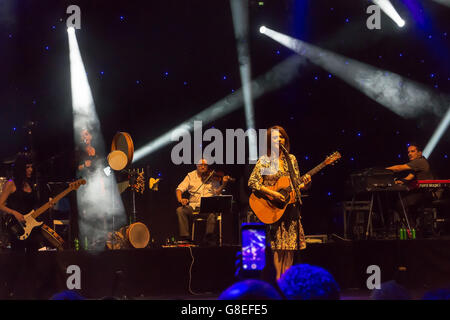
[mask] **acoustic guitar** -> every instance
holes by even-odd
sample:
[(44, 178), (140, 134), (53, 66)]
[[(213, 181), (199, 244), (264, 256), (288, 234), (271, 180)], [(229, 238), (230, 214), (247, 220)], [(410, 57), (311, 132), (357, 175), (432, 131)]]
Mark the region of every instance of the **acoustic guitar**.
[[(290, 176), (281, 176), (274, 186), (266, 186), (266, 188), (279, 192), (284, 196), (285, 201), (281, 201), (270, 196), (262, 192), (254, 191), (251, 195), (249, 201), (250, 207), (259, 219), (262, 222), (266, 224), (272, 224), (278, 221), (283, 215), (288, 204), (293, 203), (296, 201), (295, 191), (292, 186)], [(304, 183), (306, 174), (307, 175), (313, 176), (328, 165), (333, 164), (342, 157), (339, 152), (335, 152), (327, 157), (324, 161), (308, 172), (300, 177), (299, 184)]]

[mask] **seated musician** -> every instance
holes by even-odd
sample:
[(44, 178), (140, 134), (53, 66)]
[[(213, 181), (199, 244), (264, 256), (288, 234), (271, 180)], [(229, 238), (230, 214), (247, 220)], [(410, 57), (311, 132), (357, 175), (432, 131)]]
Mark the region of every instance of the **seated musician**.
[[(201, 197), (209, 197), (221, 194), (229, 180), (229, 176), (224, 176), (222, 184), (218, 181), (212, 178), (212, 171), (209, 170), (207, 161), (204, 159), (200, 159), (197, 165), (197, 169), (188, 173), (184, 179), (179, 185), (176, 190), (176, 197), (181, 206), (178, 207), (176, 211), (178, 217), (179, 233), (179, 240), (182, 242), (190, 242), (189, 223), (189, 218), (193, 216), (194, 211), (199, 211), (200, 205)], [(210, 214), (207, 219), (206, 233), (204, 240), (207, 244), (211, 244), (215, 243), (214, 229), (216, 222), (216, 214)], [(191, 194), (189, 199), (182, 198), (182, 194), (187, 191)]]
[[(410, 161), (405, 164), (391, 166), (386, 168), (395, 172), (403, 172), (408, 175), (404, 177), (396, 180), (396, 184), (408, 184), (412, 185), (413, 181), (420, 180), (433, 179), (433, 176), (430, 170), (430, 166), (428, 161), (422, 154), (422, 148), (416, 143), (411, 143), (408, 148), (408, 156)], [(416, 221), (418, 217), (416, 212), (418, 208), (431, 200), (431, 194), (425, 190), (417, 189), (413, 189), (404, 196), (402, 198), (405, 208), (410, 218), (410, 223), (412, 228), (417, 228)], [(396, 205), (397, 214), (403, 211), (399, 201)]]

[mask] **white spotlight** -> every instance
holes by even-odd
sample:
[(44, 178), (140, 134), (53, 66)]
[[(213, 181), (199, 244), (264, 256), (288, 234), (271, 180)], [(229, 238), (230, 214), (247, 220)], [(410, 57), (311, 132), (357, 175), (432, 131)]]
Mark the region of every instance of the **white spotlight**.
[(436, 146), (440, 140), (447, 130), (450, 124), (450, 109), (449, 107), (447, 112), (441, 121), (438, 127), (433, 134), (430, 140), (423, 151), (423, 155), (427, 158), (429, 158), (429, 157)]
[(389, 0), (372, 0), (375, 4), (379, 6), (383, 12), (389, 16), (392, 20), (396, 22), (396, 23), (399, 27), (403, 27), (405, 24), (405, 22), (400, 16), (392, 4)]
[(264, 34), (266, 30), (266, 27), (265, 26), (261, 26), (259, 30), (261, 34), (262, 32)]
[(372, 99), (399, 115), (405, 118), (412, 118), (419, 117), (425, 113), (431, 112), (440, 117), (447, 111), (450, 100), (450, 96), (438, 93), (423, 85), (408, 79), (398, 74), (377, 68), (324, 49), (315, 46), (267, 28), (265, 35), (271, 38), (302, 56), (307, 58), (310, 62), (323, 68), (332, 74), (340, 78)]

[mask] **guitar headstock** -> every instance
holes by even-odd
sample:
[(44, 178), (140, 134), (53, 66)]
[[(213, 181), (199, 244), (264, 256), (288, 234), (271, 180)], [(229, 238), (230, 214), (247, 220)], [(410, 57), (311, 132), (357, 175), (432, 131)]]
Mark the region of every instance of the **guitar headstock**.
[(86, 180), (84, 179), (80, 179), (76, 181), (69, 184), (69, 188), (73, 190), (77, 190), (80, 186), (86, 184)]
[(341, 158), (341, 154), (337, 151), (332, 154), (326, 157), (325, 162), (327, 165), (332, 164), (339, 160)]

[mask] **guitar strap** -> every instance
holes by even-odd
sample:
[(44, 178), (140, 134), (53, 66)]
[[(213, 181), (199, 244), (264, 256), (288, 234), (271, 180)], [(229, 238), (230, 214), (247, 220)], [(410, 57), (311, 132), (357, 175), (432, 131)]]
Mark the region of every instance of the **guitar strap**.
[[(295, 175), (295, 171), (293, 167), (289, 153), (281, 143), (280, 146), (283, 153), (285, 156), (288, 167), (289, 174), (295, 191), (296, 199), (298, 203), (299, 207), (298, 206), (297, 212), (299, 216), (299, 220), (301, 218), (300, 213), (300, 206), (302, 205), (301, 196), (299, 192), (297, 177)], [(301, 248), (301, 244), (299, 227), (296, 228), (297, 238), (297, 248), (299, 249)]]
[(297, 177), (295, 175), (295, 171), (292, 164), (289, 154), (283, 145), (280, 144), (281, 149), (284, 155), (285, 155), (286, 161), (288, 165), (288, 169), (291, 181), (295, 190), (296, 200), (298, 203), (300, 207), (302, 204), (301, 196), (299, 192)]

